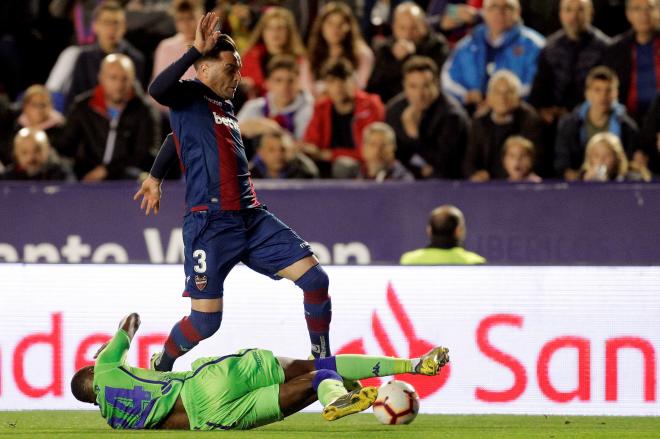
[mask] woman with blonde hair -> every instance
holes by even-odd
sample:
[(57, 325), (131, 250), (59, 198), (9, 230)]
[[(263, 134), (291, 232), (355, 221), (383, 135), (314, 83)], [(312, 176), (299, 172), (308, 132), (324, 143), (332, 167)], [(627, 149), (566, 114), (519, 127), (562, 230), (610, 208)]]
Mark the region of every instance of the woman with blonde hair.
[[(309, 51), (308, 56), (312, 69), (314, 80), (319, 81), (321, 67), (325, 62), (342, 58), (348, 59), (356, 71), (357, 84), (361, 89), (365, 88), (372, 71), (375, 58), (373, 52), (362, 37), (357, 20), (352, 10), (344, 3), (334, 1), (325, 5), (319, 12), (313, 26), (310, 34), (308, 47)], [(317, 89), (316, 93), (322, 91)]]
[(624, 151), (621, 140), (615, 134), (608, 132), (602, 132), (593, 136), (589, 141), (586, 148), (584, 162), (582, 166), (582, 180), (587, 181), (650, 181), (651, 177), (647, 168), (635, 168), (634, 164), (629, 163)]
[(298, 60), (300, 71), (301, 89), (311, 91), (311, 81), (309, 64), (305, 55), (305, 50), (292, 13), (281, 7), (270, 7), (263, 14), (254, 29), (242, 56), (243, 66), (241, 70), (243, 86), (249, 98), (263, 96), (266, 92), (265, 88), (266, 68), (271, 58), (277, 55), (292, 55)]

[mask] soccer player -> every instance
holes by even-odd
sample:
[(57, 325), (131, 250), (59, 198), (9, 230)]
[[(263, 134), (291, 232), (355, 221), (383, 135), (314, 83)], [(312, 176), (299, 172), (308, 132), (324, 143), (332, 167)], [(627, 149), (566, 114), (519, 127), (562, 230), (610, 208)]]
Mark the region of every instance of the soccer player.
[(406, 359), (357, 355), (341, 355), (311, 360), (298, 360), (276, 357), (270, 351), (258, 349), (244, 349), (233, 355), (197, 359), (192, 365), (192, 370), (184, 372), (161, 372), (127, 366), (125, 359), (130, 343), (140, 324), (139, 314), (133, 313), (123, 319), (115, 336), (97, 352), (95, 365), (81, 368), (74, 376), (71, 382), (72, 393), (78, 400), (99, 405), (102, 415), (111, 427), (118, 429), (180, 429), (203, 430), (226, 429), (248, 429), (274, 422), (299, 411), (318, 399), (324, 406), (322, 416), (330, 421), (367, 409), (375, 401), (378, 392), (375, 387), (365, 387), (348, 393), (341, 379), (359, 379), (405, 373), (434, 376), (449, 360), (447, 348), (437, 347), (418, 359)]
[[(173, 327), (162, 352), (153, 359), (153, 367), (160, 371), (170, 371), (177, 358), (217, 331), (221, 324), (223, 305), (223, 283), (229, 271), (240, 261), (254, 270), (275, 279), (288, 278), (303, 290), (303, 305), (314, 357), (330, 357), (329, 328), (331, 317), (331, 301), (328, 295), (328, 277), (306, 242), (272, 214), (257, 200), (248, 169), (248, 164), (237, 121), (230, 101), (240, 81), (241, 60), (234, 43), (230, 37), (215, 30), (219, 20), (214, 13), (208, 13), (199, 21), (193, 46), (184, 55), (155, 78), (149, 89), (151, 95), (160, 103), (169, 107), (174, 142), (164, 142), (149, 176), (135, 195), (135, 200), (142, 196), (141, 208), (157, 213), (161, 195), (161, 181), (172, 156), (178, 155), (185, 174), (187, 213), (184, 218), (183, 230), (186, 284), (184, 295), (191, 298), (191, 312)], [(192, 64), (196, 69), (196, 80), (178, 80)]]

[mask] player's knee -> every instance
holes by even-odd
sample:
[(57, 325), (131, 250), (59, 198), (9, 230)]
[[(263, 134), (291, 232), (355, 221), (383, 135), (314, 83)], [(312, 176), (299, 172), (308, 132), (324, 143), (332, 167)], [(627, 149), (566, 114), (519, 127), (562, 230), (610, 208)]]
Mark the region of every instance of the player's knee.
[(190, 320), (202, 339), (210, 337), (220, 328), (222, 319), (222, 311), (209, 313), (192, 310), (190, 316)]
[(319, 263), (305, 272), (299, 279), (294, 283), (304, 291), (321, 290), (327, 290), (329, 283), (329, 278), (327, 274)]

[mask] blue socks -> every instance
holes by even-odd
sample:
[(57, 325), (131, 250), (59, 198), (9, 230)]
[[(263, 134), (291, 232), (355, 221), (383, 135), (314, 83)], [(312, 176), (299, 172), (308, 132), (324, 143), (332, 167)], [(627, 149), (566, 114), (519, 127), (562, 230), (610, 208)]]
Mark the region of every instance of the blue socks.
[(163, 371), (171, 371), (175, 360), (197, 345), (202, 340), (210, 337), (219, 329), (222, 318), (222, 312), (207, 313), (191, 310), (190, 316), (184, 318), (173, 327), (166, 342), (160, 359), (156, 364), (156, 370)]

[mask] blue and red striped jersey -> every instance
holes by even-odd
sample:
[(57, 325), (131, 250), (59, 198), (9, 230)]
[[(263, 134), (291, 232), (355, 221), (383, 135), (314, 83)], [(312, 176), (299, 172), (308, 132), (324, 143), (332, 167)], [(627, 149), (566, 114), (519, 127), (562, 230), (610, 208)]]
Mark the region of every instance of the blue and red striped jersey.
[(201, 54), (192, 47), (185, 55), (155, 78), (149, 89), (150, 94), (160, 103), (170, 107), (171, 127), (186, 181), (186, 203), (189, 210), (194, 207), (215, 205), (221, 210), (240, 210), (261, 206), (256, 196), (248, 167), (248, 162), (232, 103), (216, 95), (212, 90), (198, 80), (179, 80), (185, 71)]

